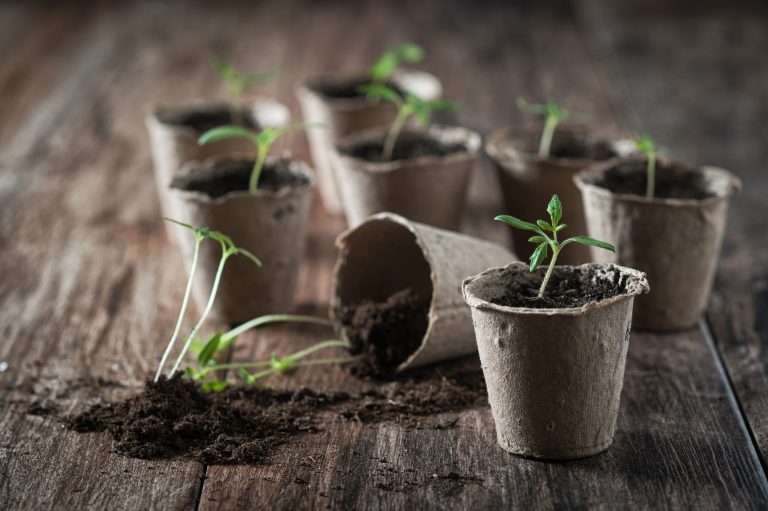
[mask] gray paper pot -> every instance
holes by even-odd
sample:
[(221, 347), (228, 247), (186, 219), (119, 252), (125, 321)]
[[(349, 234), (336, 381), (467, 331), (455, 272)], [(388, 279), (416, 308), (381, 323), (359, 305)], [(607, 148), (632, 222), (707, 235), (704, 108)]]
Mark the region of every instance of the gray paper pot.
[(342, 339), (349, 340), (340, 319), (343, 308), (356, 305), (366, 300), (383, 301), (395, 292), (408, 288), (430, 299), (428, 327), (419, 347), (398, 367), (399, 371), (473, 353), (476, 349), (469, 310), (463, 302), (461, 295), (461, 283), (464, 278), (491, 265), (505, 264), (517, 258), (506, 249), (496, 244), (410, 221), (398, 215), (382, 213), (373, 216), (357, 227), (342, 234), (337, 241), (339, 253), (333, 276), (330, 315), (337, 333)]
[[(283, 159), (269, 159), (264, 171), (277, 167), (281, 173), (289, 173), (299, 178), (303, 183), (275, 191), (260, 188), (254, 195), (244, 189), (213, 197), (208, 193), (197, 190), (200, 182), (209, 182), (230, 172), (229, 167), (241, 164), (243, 159), (218, 158), (200, 162), (192, 162), (183, 168), (182, 174), (173, 180), (171, 191), (179, 205), (178, 217), (180, 221), (221, 231), (231, 237), (235, 244), (252, 252), (263, 262), (260, 268), (244, 256), (233, 256), (227, 261), (211, 318), (228, 323), (240, 323), (259, 315), (287, 311), (292, 309), (299, 264), (303, 255), (311, 202), (311, 194), (315, 181), (310, 169), (302, 163)], [(207, 301), (221, 253), (219, 243), (207, 241), (202, 246), (193, 291), (193, 295), (200, 311)], [(191, 261), (194, 245), (193, 235), (183, 230), (177, 238), (185, 261)]]
[(340, 140), (333, 155), (334, 168), (339, 179), (339, 186), (346, 220), (350, 227), (356, 226), (372, 214), (387, 211), (399, 214), (415, 221), (447, 229), (458, 230), (464, 208), (471, 172), (476, 162), (481, 143), (479, 134), (464, 128), (432, 125), (425, 129), (414, 128), (403, 130), (398, 139), (398, 143), (405, 143), (408, 139), (425, 138), (433, 140), (443, 145), (457, 145), (462, 149), (442, 156), (428, 155), (399, 160), (381, 162), (371, 161), (353, 156), (356, 147), (375, 141), (383, 142), (388, 128), (378, 128), (354, 134)]
[[(678, 330), (695, 326), (709, 299), (726, 222), (729, 197), (741, 188), (739, 180), (727, 171), (712, 167), (705, 167), (695, 170), (701, 177), (702, 188), (712, 196), (704, 199), (647, 198), (641, 195), (618, 194), (600, 186), (608, 172), (615, 168), (620, 172), (644, 172), (645, 162), (634, 160), (608, 162), (578, 175), (575, 180), (583, 195), (589, 236), (613, 243), (617, 250), (615, 254), (606, 251), (594, 250), (592, 256), (597, 262), (612, 262), (637, 268), (647, 273), (653, 289), (649, 295), (638, 299), (635, 304), (634, 321), (637, 328), (655, 330)], [(667, 173), (678, 173), (692, 170), (680, 164), (661, 160), (657, 172), (657, 181)]]
[(648, 284), (643, 273), (619, 266), (590, 264), (578, 267), (556, 266), (555, 275), (581, 270), (595, 279), (619, 279), (624, 291), (619, 295), (577, 308), (559, 309), (536, 309), (501, 306), (493, 303), (512, 283), (527, 280), (540, 282), (546, 268), (540, 268), (533, 275), (526, 264), (514, 263), (502, 268), (489, 269), (464, 281), (462, 294), (471, 308), (478, 348), (499, 444), (502, 448), (519, 455), (548, 459), (571, 459), (593, 455), (606, 449), (612, 443), (618, 410), (631, 325), (633, 297), (648, 290)]
[[(633, 151), (631, 142), (619, 139), (611, 141), (598, 137), (583, 126), (565, 124), (558, 127), (554, 135), (550, 153), (556, 156), (541, 158), (537, 153), (543, 127), (534, 126), (517, 129), (509, 128), (499, 129), (488, 137), (485, 147), (487, 154), (494, 161), (505, 202), (505, 213), (529, 220), (541, 218), (552, 195), (557, 194), (563, 203), (568, 226), (566, 235), (585, 234), (586, 228), (580, 192), (573, 183), (573, 176), (598, 160), (602, 160)], [(578, 264), (591, 261), (588, 246), (574, 245), (561, 255), (559, 261), (565, 264)], [(527, 248), (529, 235), (525, 231), (513, 230), (512, 237), (515, 249), (519, 251)]]
[[(338, 139), (351, 133), (379, 126), (388, 125), (394, 120), (396, 113), (394, 106), (388, 102), (369, 100), (360, 96), (348, 97), (335, 97), (331, 92), (343, 85), (354, 83), (365, 84), (369, 76), (363, 72), (331, 74), (310, 79), (296, 91), (305, 122), (322, 122), (326, 129), (308, 131), (311, 155), (318, 174), (319, 186), (323, 205), (327, 212), (334, 215), (342, 215), (342, 207), (335, 176), (331, 161), (331, 153)], [(425, 99), (438, 99), (443, 91), (440, 83), (433, 75), (423, 72), (406, 69), (400, 69), (393, 74), (392, 83), (402, 89)]]
[[(145, 121), (149, 134), (156, 186), (163, 216), (173, 218), (178, 216), (179, 208), (169, 190), (171, 182), (185, 164), (192, 161), (200, 161), (211, 158), (235, 154), (254, 154), (253, 144), (241, 139), (226, 140), (198, 147), (197, 140), (206, 130), (224, 124), (231, 124), (228, 105), (223, 103), (198, 103), (174, 107), (157, 107), (146, 117)], [(243, 106), (243, 113), (246, 124), (253, 128), (282, 126), (289, 122), (290, 114), (286, 106), (270, 98), (259, 98)], [(189, 124), (191, 119), (197, 119), (201, 127), (194, 127)], [(174, 227), (167, 226), (169, 234), (178, 232)]]

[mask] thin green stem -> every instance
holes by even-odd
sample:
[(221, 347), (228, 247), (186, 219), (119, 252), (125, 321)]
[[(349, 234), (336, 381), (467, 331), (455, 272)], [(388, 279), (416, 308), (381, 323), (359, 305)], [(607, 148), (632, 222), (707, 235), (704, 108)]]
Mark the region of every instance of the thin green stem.
[(332, 325), (328, 319), (317, 317), (300, 315), (284, 314), (273, 314), (258, 317), (248, 321), (240, 325), (225, 333), (221, 337), (221, 342), (228, 342), (243, 333), (249, 330), (266, 324), (280, 322), (297, 322), (312, 323), (324, 325)]
[(656, 160), (655, 153), (652, 151), (647, 154), (647, 184), (646, 197), (651, 199), (654, 195), (655, 187), (655, 168)]
[(200, 247), (204, 237), (195, 232), (195, 244), (191, 266), (179, 314), (172, 336), (162, 357), (154, 379), (156, 383), (159, 379), (166, 362), (177, 340), (187, 308), (198, 261)]
[(269, 147), (261, 143), (257, 143), (257, 158), (250, 176), (249, 187), (250, 194), (257, 192), (260, 175), (264, 166), (269, 149)]
[(399, 108), (397, 116), (389, 130), (383, 146), (382, 155), (383, 161), (391, 161), (397, 139), (405, 123), (412, 112), (412, 109), (407, 105), (403, 105)]
[[(342, 364), (357, 361), (362, 359), (364, 355), (357, 355), (357, 356), (327, 359), (315, 359), (297, 362), (293, 367), (303, 367), (317, 365), (325, 365)], [(280, 374), (274, 369), (270, 368), (252, 374), (252, 380), (256, 380), (274, 374)]]
[(553, 248), (553, 253), (551, 261), (537, 296), (541, 299), (544, 295), (544, 292), (553, 272), (556, 262), (561, 247)]
[(544, 158), (549, 157), (551, 145), (556, 128), (560, 121), (554, 115), (548, 115), (546, 119), (541, 138), (538, 153), (540, 157)]
[(350, 348), (350, 344), (348, 342), (335, 339), (331, 339), (333, 340), (328, 340), (319, 342), (310, 347), (295, 353), (286, 357), (294, 360), (298, 360), (310, 354), (325, 348), (337, 347)]

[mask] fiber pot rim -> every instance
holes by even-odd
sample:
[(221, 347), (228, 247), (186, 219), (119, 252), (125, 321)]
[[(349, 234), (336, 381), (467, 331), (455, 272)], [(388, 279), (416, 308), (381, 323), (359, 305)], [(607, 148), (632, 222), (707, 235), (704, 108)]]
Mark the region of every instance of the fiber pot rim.
[(643, 161), (636, 158), (623, 158), (619, 157), (607, 160), (586, 169), (573, 176), (574, 183), (583, 193), (588, 192), (617, 200), (641, 204), (650, 204), (660, 206), (697, 208), (719, 201), (726, 200), (742, 189), (741, 180), (728, 170), (713, 166), (692, 167), (678, 161), (662, 157), (657, 160), (670, 168), (664, 172), (671, 171), (675, 172), (685, 169), (706, 174), (728, 185), (711, 190), (713, 195), (702, 199), (688, 198), (660, 198), (656, 196), (649, 198), (644, 195), (639, 195), (624, 193), (616, 193), (606, 188), (599, 186), (594, 183), (604, 176), (609, 170), (622, 163)]
[(350, 147), (360, 142), (386, 136), (388, 128), (379, 127), (357, 132), (342, 138), (335, 144), (333, 149), (336, 156), (351, 167), (379, 173), (392, 172), (408, 166), (410, 170), (414, 167), (438, 164), (443, 165), (454, 162), (469, 161), (475, 159), (481, 147), (481, 137), (478, 132), (461, 126), (451, 126), (432, 124), (424, 128), (404, 128), (401, 133), (435, 136), (446, 135), (464, 139), (465, 149), (444, 155), (426, 155), (410, 158), (380, 162), (367, 160), (342, 153), (341, 149)]
[[(360, 110), (372, 106), (377, 106), (379, 102), (372, 102), (363, 97), (331, 97), (317, 90), (318, 85), (325, 83), (332, 83), (346, 81), (360, 81), (364, 82), (370, 80), (370, 75), (368, 71), (356, 70), (354, 71), (326, 72), (309, 78), (295, 88), (295, 93), (299, 96), (314, 96), (323, 101), (331, 110), (340, 112)], [(434, 87), (435, 93), (421, 99), (436, 99), (442, 95), (442, 86), (440, 80), (433, 74), (425, 71), (406, 68), (399, 68), (392, 74), (391, 81), (408, 92), (408, 88), (398, 84), (404, 77), (415, 77), (427, 81)]]
[(650, 289), (645, 273), (638, 270), (610, 263), (588, 263), (580, 265), (556, 265), (554, 269), (563, 268), (574, 268), (615, 269), (624, 274), (628, 275), (627, 290), (618, 295), (595, 302), (590, 302), (578, 308), (534, 308), (505, 306), (493, 303), (476, 295), (472, 287), (481, 285), (485, 280), (497, 278), (498, 274), (514, 269), (520, 269), (528, 271), (528, 264), (520, 262), (513, 262), (503, 267), (494, 267), (466, 279), (462, 282), (462, 293), (467, 304), (473, 308), (511, 314), (548, 316), (580, 316), (592, 310), (596, 310), (617, 302), (625, 300), (649, 291)]
[(209, 158), (202, 161), (191, 161), (184, 165), (179, 173), (169, 185), (170, 191), (180, 195), (183, 199), (203, 204), (218, 205), (236, 199), (241, 200), (251, 198), (266, 198), (274, 200), (303, 195), (310, 193), (316, 186), (316, 179), (313, 171), (306, 163), (300, 160), (294, 160), (288, 155), (268, 157), (264, 165), (274, 165), (282, 161), (287, 162), (291, 169), (297, 172), (307, 179), (307, 183), (294, 187), (283, 187), (276, 191), (272, 190), (258, 189), (253, 194), (248, 190), (242, 190), (232, 191), (213, 198), (204, 192), (195, 190), (186, 190), (173, 186), (174, 182), (179, 178), (183, 178), (192, 172), (206, 170), (219, 163), (231, 161), (236, 162), (247, 162), (252, 165), (254, 161), (253, 157), (240, 154), (231, 154), (233, 155), (220, 156)]

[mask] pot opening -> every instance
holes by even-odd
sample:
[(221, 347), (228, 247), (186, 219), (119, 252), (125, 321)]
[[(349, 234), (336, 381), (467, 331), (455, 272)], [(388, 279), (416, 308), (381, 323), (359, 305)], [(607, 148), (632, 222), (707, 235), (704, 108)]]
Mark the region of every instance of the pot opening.
[[(235, 123), (232, 117), (229, 107), (223, 104), (215, 106), (195, 108), (161, 108), (156, 113), (157, 120), (164, 124), (190, 128), (196, 132), (201, 134), (216, 127)], [(258, 125), (253, 114), (252, 108), (243, 106), (239, 108), (242, 120), (247, 128), (252, 129), (257, 129)]]
[[(347, 78), (319, 80), (309, 84), (308, 88), (318, 94), (323, 96), (328, 99), (352, 99), (361, 98), (365, 96), (359, 92), (358, 88), (365, 85), (369, 85), (372, 81), (367, 77), (356, 77), (354, 78)], [(391, 81), (389, 81), (384, 84), (396, 91), (402, 96), (406, 95), (403, 89)], [(372, 104), (376, 104), (377, 100), (371, 100)]]
[(384, 160), (382, 157), (385, 135), (361, 139), (347, 146), (339, 148), (340, 153), (356, 159), (372, 162), (381, 162), (413, 159), (427, 156), (442, 157), (457, 153), (463, 153), (470, 150), (468, 142), (440, 136), (440, 132), (424, 131), (403, 131), (397, 139), (393, 152), (391, 160)]
[(433, 290), (430, 266), (413, 233), (404, 226), (391, 220), (370, 220), (347, 235), (343, 243), (343, 252), (338, 270), (334, 314), (340, 323), (343, 335), (352, 345), (352, 354), (364, 354), (367, 368), (377, 374), (390, 374), (419, 348), (427, 331)]
[[(179, 190), (200, 192), (211, 198), (216, 198), (234, 192), (248, 191), (249, 181), (254, 162), (250, 160), (225, 159), (216, 161), (211, 164), (195, 168), (184, 175), (175, 177), (170, 187)], [(300, 166), (288, 159), (280, 159), (267, 161), (262, 171), (258, 185), (259, 190), (276, 192), (286, 188), (297, 188), (308, 185), (310, 180), (306, 173), (302, 171)]]
[[(590, 136), (588, 132), (567, 127), (555, 130), (550, 151), (550, 157), (560, 159), (603, 161), (627, 153), (622, 140), (614, 140)], [(498, 142), (497, 147), (499, 152), (503, 155), (511, 156), (509, 153), (520, 152), (528, 154), (537, 154), (541, 137), (541, 129), (532, 129), (521, 132), (513, 132), (506, 138)]]

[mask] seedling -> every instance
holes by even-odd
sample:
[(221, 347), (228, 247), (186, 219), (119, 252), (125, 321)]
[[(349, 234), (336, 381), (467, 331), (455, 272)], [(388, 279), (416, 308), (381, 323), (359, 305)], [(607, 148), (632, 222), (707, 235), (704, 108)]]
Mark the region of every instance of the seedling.
[(653, 141), (649, 136), (645, 135), (634, 140), (634, 142), (636, 149), (644, 153), (646, 157), (647, 184), (646, 193), (646, 198), (650, 198), (654, 197), (655, 187), (656, 149)]
[(371, 85), (382, 85), (398, 67), (401, 61), (411, 62), (412, 63), (422, 61), (424, 54), (424, 50), (418, 45), (414, 43), (403, 43), (394, 46), (381, 55), (370, 69)]
[(269, 152), (273, 144), (282, 136), (288, 133), (303, 129), (314, 127), (325, 127), (320, 123), (299, 123), (280, 128), (264, 128), (259, 131), (254, 131), (241, 126), (227, 125), (214, 128), (201, 135), (198, 141), (199, 146), (222, 140), (236, 138), (243, 138), (251, 142), (257, 148), (257, 157), (249, 181), (249, 193), (255, 193), (258, 188), (259, 179)]
[(403, 127), (410, 117), (414, 115), (423, 124), (428, 124), (432, 111), (446, 111), (458, 109), (458, 105), (454, 102), (442, 100), (424, 100), (412, 94), (406, 94), (404, 98), (394, 89), (385, 85), (369, 85), (360, 87), (361, 91), (373, 97), (393, 103), (398, 109), (397, 115), (387, 134), (382, 151), (382, 160), (391, 161), (397, 139)]
[(223, 58), (218, 55), (214, 55), (212, 59), (212, 64), (217, 73), (225, 80), (228, 89), (231, 123), (238, 125), (244, 125), (242, 114), (239, 105), (246, 90), (254, 86), (262, 84), (274, 78), (273, 73), (261, 73), (243, 74), (226, 62)]
[(518, 97), (516, 101), (517, 107), (521, 110), (529, 113), (543, 115), (545, 116), (545, 122), (539, 146), (538, 153), (540, 157), (545, 158), (549, 156), (552, 142), (557, 126), (564, 121), (572, 117), (583, 117), (583, 114), (576, 114), (565, 109), (557, 102), (550, 100), (543, 104), (534, 104), (528, 103), (523, 97)]
[(538, 298), (542, 298), (555, 266), (558, 255), (566, 245), (574, 242), (589, 246), (593, 246), (615, 252), (615, 247), (608, 243), (584, 236), (575, 236), (559, 242), (557, 233), (568, 226), (559, 223), (562, 217), (562, 205), (557, 195), (553, 195), (547, 207), (550, 218), (550, 222), (538, 220), (533, 224), (508, 215), (500, 215), (494, 218), (518, 229), (534, 232), (536, 235), (529, 238), (529, 242), (536, 244), (536, 248), (530, 257), (530, 271), (532, 272), (544, 262), (548, 256), (548, 249), (552, 248), (552, 257), (547, 271), (539, 289)]

